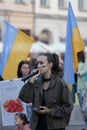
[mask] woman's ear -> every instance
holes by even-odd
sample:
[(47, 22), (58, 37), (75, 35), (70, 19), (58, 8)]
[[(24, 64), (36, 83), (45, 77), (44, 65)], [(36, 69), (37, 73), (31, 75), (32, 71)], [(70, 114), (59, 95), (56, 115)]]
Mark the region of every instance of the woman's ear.
[(24, 124), (24, 120), (21, 120), (22, 124)]
[(52, 69), (53, 64), (51, 61), (50, 66)]

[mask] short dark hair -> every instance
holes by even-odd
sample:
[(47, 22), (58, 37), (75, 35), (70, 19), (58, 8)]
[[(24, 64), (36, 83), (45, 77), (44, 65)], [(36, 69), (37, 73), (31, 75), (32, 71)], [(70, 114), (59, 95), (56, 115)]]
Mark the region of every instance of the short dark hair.
[(81, 51), (77, 53), (78, 62), (83, 62), (84, 64), (85, 60), (85, 55), (83, 51)]
[(15, 116), (19, 116), (20, 119), (23, 120), (23, 125), (28, 124), (29, 124), (29, 120), (28, 122), (26, 114), (22, 113), (16, 113)]

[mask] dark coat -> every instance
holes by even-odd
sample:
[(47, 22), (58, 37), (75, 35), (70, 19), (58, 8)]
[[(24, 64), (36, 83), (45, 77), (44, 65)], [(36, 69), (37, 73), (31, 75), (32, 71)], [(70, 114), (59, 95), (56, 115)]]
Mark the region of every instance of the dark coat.
[[(46, 105), (50, 110), (49, 114), (47, 114), (47, 121), (48, 129), (54, 129), (63, 128), (68, 125), (70, 117), (71, 112), (73, 107), (71, 96), (67, 86), (64, 81), (57, 77), (53, 76), (52, 76), (49, 86), (45, 94)], [(32, 102), (33, 106), (33, 108), (39, 108), (40, 105), (41, 107), (43, 92), (42, 85), (42, 81), (41, 79), (37, 79), (34, 84), (30, 83), (29, 79), (27, 83), (25, 83), (25, 84), (22, 88), (19, 94), (19, 98), (23, 101), (27, 103)], [(33, 130), (35, 130), (38, 120), (38, 114), (33, 110), (30, 124), (32, 129)]]

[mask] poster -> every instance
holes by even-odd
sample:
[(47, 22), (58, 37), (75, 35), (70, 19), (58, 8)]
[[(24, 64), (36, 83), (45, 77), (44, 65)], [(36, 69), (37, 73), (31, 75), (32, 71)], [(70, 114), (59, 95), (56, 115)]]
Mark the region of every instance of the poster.
[(1, 108), (2, 122), (3, 126), (7, 126), (14, 125), (14, 118), (16, 113), (21, 112), (26, 113), (26, 104), (22, 102), (21, 103), (18, 99), (18, 95), (20, 90), (24, 83), (24, 82), (20, 80), (22, 79), (15, 79), (13, 80), (1, 81), (0, 84), (0, 100)]

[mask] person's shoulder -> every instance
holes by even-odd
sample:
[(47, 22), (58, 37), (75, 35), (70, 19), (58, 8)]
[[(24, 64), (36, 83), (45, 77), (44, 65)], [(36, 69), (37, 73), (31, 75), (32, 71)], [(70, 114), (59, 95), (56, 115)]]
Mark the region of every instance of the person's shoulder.
[(38, 42), (34, 42), (31, 47), (30, 51), (34, 50), (35, 48), (36, 50), (37, 44), (36, 43)]
[(63, 86), (67, 86), (67, 85), (63, 78), (60, 78), (58, 75), (57, 79), (59, 83), (60, 82)]
[(23, 130), (31, 130), (30, 125), (29, 124), (25, 124), (23, 127)]
[[(46, 44), (39, 41), (36, 42), (31, 46), (30, 53), (35, 52), (33, 53), (38, 52), (36, 53), (42, 52), (46, 52), (47, 45)], [(37, 48), (37, 49), (36, 50), (36, 48)]]
[(19, 128), (17, 126), (15, 130), (19, 130)]
[(40, 45), (44, 45), (45, 43), (39, 41), (35, 41), (37, 42), (33, 42), (35, 43), (31, 46), (35, 46), (35, 47)]

